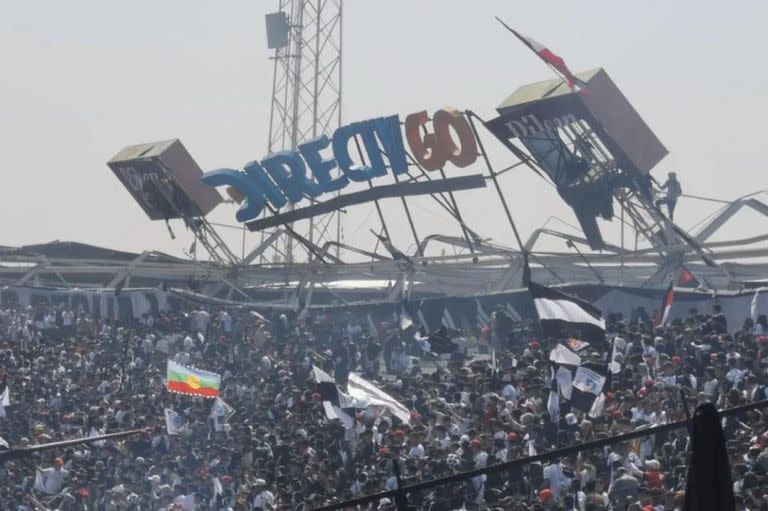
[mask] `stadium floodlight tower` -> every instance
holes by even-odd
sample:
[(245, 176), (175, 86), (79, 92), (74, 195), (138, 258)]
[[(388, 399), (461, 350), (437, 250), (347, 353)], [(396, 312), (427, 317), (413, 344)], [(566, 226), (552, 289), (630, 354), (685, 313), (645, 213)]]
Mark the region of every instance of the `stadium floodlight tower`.
[[(342, 0), (279, 0), (279, 11), (266, 15), (268, 48), (274, 50), (274, 71), (267, 153), (296, 149), (303, 142), (332, 131), (339, 126), (341, 119), (342, 91)], [(298, 232), (305, 239), (301, 242), (319, 245), (331, 240), (338, 241), (341, 235), (341, 220), (339, 211), (308, 219), (305, 226), (290, 226), (289, 233), (279, 236), (273, 244), (276, 254), (289, 264), (299, 258), (294, 251), (294, 233)], [(262, 231), (262, 240), (268, 239), (270, 234)]]
[(497, 107), (500, 116), (488, 122), (487, 126), (506, 147), (554, 185), (561, 198), (573, 209), (585, 238), (582, 242), (594, 251), (625, 252), (624, 246), (618, 247), (604, 242), (597, 220), (598, 216), (608, 221), (614, 217), (614, 203), (618, 204), (623, 221), (633, 227), (636, 237), (645, 240), (664, 260), (647, 284), (658, 285), (679, 270), (686, 254), (693, 252), (708, 265), (715, 266), (715, 262), (694, 239), (672, 221), (657, 205), (662, 190), (649, 172), (667, 155), (667, 150), (603, 69), (595, 69), (576, 75), (584, 86), (581, 90), (573, 90), (561, 79), (543, 81), (519, 87)]

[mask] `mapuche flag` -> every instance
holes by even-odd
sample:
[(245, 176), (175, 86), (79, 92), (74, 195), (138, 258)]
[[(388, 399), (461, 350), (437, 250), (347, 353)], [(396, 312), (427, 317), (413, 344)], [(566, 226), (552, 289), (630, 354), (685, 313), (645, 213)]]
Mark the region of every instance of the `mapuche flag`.
[(209, 398), (217, 398), (220, 394), (220, 390), (221, 376), (215, 373), (200, 370), (183, 366), (169, 359), (167, 367), (167, 389), (172, 392)]

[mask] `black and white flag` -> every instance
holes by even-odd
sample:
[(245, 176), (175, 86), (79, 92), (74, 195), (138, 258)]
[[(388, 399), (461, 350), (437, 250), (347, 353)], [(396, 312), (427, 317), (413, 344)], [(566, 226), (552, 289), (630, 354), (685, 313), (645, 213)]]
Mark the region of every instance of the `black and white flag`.
[(408, 408), (380, 389), (374, 384), (353, 373), (350, 374), (347, 384), (347, 392), (345, 392), (336, 385), (332, 377), (314, 365), (312, 372), (317, 383), (316, 388), (324, 407), (326, 414), (329, 419), (339, 418), (346, 425), (348, 415), (345, 409), (364, 409), (371, 407), (386, 409), (391, 415), (395, 416), (402, 422), (406, 424), (410, 423), (410, 413)]
[(595, 349), (604, 349), (608, 347), (605, 338), (605, 322), (601, 315), (601, 311), (592, 305), (580, 299), (557, 290), (553, 289), (531, 282), (529, 288), (545, 336), (554, 338), (573, 337), (575, 333), (584, 341), (590, 342)]

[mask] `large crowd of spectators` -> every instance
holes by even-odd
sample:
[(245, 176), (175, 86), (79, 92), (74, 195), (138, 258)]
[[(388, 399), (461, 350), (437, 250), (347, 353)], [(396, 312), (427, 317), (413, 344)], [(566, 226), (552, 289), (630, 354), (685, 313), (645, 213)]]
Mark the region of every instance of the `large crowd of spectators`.
[[(64, 308), (40, 307), (0, 310), (0, 371), (12, 398), (10, 406), (0, 409), (0, 434), (13, 448), (144, 427), (147, 432), (130, 438), (48, 450), (0, 466), (0, 509), (147, 510), (309, 509), (395, 487), (394, 459), (407, 483), (428, 480), (684, 418), (681, 388), (691, 408), (708, 401), (724, 408), (767, 398), (765, 319), (729, 331), (722, 313), (696, 314), (662, 327), (612, 316), (607, 336), (622, 339), (614, 355), (618, 370), (606, 391), (604, 407), (593, 417), (562, 402), (556, 413), (548, 408), (551, 375), (549, 352), (558, 340), (508, 335), (511, 323), (494, 314), (495, 326), (479, 332), (441, 332), (428, 337), (411, 327), (403, 331), (400, 322), (374, 324), (356, 316), (322, 312), (299, 316), (267, 311), (266, 317), (246, 311), (199, 307), (119, 325)], [(677, 430), (508, 471), (495, 473), (409, 495), (409, 506), (422, 510), (681, 510), (689, 444), (686, 430)], [(760, 410), (723, 420), (739, 511), (768, 509), (768, 423)], [(313, 364), (332, 374), (343, 388), (348, 373), (357, 372), (402, 403), (411, 413), (407, 424), (382, 409), (355, 410), (352, 426), (327, 418), (312, 375)], [(211, 419), (212, 400), (168, 393), (164, 380), (168, 360), (222, 374), (222, 397), (235, 414)], [(175, 410), (189, 426), (180, 434), (168, 435), (164, 409)], [(394, 502), (383, 498), (365, 509), (394, 510)], [(455, 348), (440, 356), (432, 349), (449, 338)], [(491, 357), (486, 354), (490, 338), (503, 347)], [(587, 348), (583, 355), (599, 361), (602, 355)]]

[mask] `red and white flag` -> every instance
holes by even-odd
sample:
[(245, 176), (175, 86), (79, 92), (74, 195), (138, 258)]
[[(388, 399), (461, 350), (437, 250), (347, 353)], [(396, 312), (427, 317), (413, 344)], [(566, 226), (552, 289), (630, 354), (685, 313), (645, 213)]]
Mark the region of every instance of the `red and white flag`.
[(574, 75), (565, 63), (563, 58), (556, 54), (547, 47), (530, 37), (519, 33), (510, 27), (497, 17), (496, 19), (506, 28), (510, 31), (544, 61), (549, 64), (566, 79), (569, 87), (573, 90), (577, 90), (577, 84), (579, 92), (586, 95), (585, 83)]
[(564, 61), (564, 59), (550, 50), (549, 48), (530, 37), (525, 35), (519, 34), (519, 37), (543, 60), (552, 66), (566, 78), (568, 85), (573, 90), (578, 83), (581, 84), (580, 80), (574, 76)]
[(669, 317), (671, 309), (673, 304), (674, 298), (674, 289), (673, 282), (670, 282), (670, 284), (665, 295), (661, 310), (660, 309), (659, 320), (656, 326), (665, 326)]

